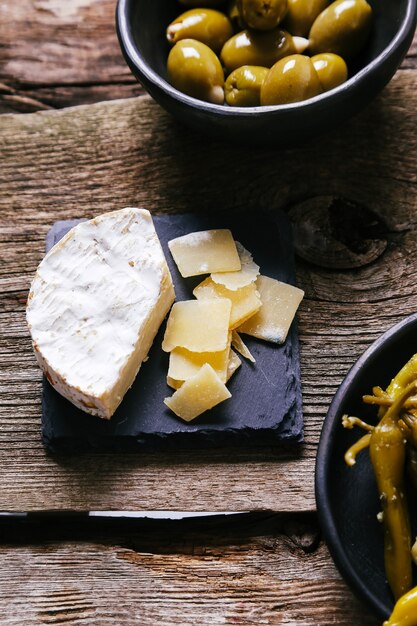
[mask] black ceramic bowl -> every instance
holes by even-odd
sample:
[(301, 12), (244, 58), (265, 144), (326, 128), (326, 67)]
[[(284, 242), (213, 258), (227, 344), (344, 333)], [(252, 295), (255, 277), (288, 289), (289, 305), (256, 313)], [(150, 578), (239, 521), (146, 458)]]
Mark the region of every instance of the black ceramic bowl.
[(352, 77), (345, 83), (332, 91), (303, 102), (286, 105), (244, 108), (210, 104), (190, 97), (173, 88), (167, 81), (166, 64), (169, 48), (165, 38), (165, 27), (185, 9), (175, 0), (119, 0), (116, 12), (117, 33), (124, 56), (133, 73), (157, 102), (182, 122), (212, 136), (227, 139), (260, 143), (269, 143), (276, 140), (293, 143), (310, 138), (343, 122), (364, 107), (391, 79), (410, 46), (415, 28), (417, 11), (417, 0), (368, 0), (372, 6), (374, 15), (373, 28), (369, 41), (355, 65), (350, 67)]
[[(345, 450), (362, 436), (363, 432), (358, 429), (347, 430), (342, 427), (341, 418), (343, 414), (357, 415), (372, 423), (376, 415), (376, 407), (365, 406), (361, 399), (363, 394), (371, 393), (373, 385), (387, 386), (393, 377), (417, 350), (417, 314), (413, 314), (389, 330), (366, 351), (349, 372), (332, 401), (322, 429), (316, 464), (316, 499), (320, 522), (328, 546), (336, 564), (354, 591), (372, 607), (380, 618), (386, 619), (393, 607), (393, 598), (385, 578), (383, 558), (383, 529), (375, 517), (381, 509), (368, 451), (361, 452), (354, 467), (348, 467), (343, 460)], [(409, 486), (408, 500), (414, 537), (417, 529), (417, 495), (415, 490)]]

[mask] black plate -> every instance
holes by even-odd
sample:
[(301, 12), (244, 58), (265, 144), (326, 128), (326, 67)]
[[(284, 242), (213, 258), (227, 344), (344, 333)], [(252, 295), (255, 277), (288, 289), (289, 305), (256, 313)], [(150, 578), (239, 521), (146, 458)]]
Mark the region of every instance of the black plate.
[[(45, 445), (52, 451), (75, 451), (94, 448), (100, 450), (124, 450), (190, 447), (205, 447), (227, 445), (270, 445), (278, 441), (301, 441), (303, 430), (297, 332), (294, 322), (284, 345), (278, 346), (246, 336), (245, 341), (257, 360), (255, 366), (246, 360), (228, 384), (233, 397), (189, 423), (180, 420), (163, 404), (163, 399), (174, 392), (165, 384), (169, 356), (160, 349), (165, 327), (163, 323), (138, 376), (110, 421), (91, 416), (78, 409), (54, 390), (48, 382), (44, 380), (42, 433)], [(192, 290), (204, 277), (184, 279), (180, 276), (167, 246), (169, 239), (194, 231), (224, 227), (230, 228), (234, 236), (251, 252), (264, 274), (289, 283), (294, 283), (293, 253), (291, 233), (288, 218), (284, 213), (276, 212), (273, 219), (261, 212), (249, 214), (239, 213), (226, 215), (210, 214), (154, 215), (154, 223), (172, 273), (177, 300), (193, 299)], [(73, 226), (75, 222), (57, 222), (47, 237), (47, 248), (54, 244)]]
[[(365, 406), (361, 399), (363, 394), (370, 393), (373, 385), (387, 386), (392, 378), (417, 350), (417, 314), (413, 314), (389, 330), (371, 345), (351, 369), (334, 397), (323, 425), (316, 462), (316, 498), (319, 518), (327, 544), (338, 568), (355, 592), (373, 608), (379, 617), (386, 619), (393, 607), (393, 598), (385, 578), (383, 559), (383, 531), (375, 516), (380, 510), (376, 486), (367, 450), (359, 454), (355, 466), (349, 468), (342, 459), (347, 448), (364, 433), (358, 429), (347, 430), (342, 427), (341, 418), (344, 413), (362, 416), (368, 421), (374, 419), (376, 414), (375, 408)], [(416, 528), (416, 495), (409, 489), (409, 500), (414, 536)]]

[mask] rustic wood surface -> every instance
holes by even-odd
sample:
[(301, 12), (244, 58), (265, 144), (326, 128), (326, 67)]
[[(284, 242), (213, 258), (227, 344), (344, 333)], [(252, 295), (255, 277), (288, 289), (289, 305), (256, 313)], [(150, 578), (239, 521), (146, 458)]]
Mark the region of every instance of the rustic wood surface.
[(114, 27), (115, 0), (21, 0), (14, 2), (8, 0), (0, 4), (0, 112), (31, 112), (138, 95), (143, 91), (131, 74), (122, 57)]
[[(417, 308), (416, 267), (416, 39), (394, 81), (371, 107), (338, 131), (296, 150), (268, 149), (246, 150), (203, 140), (176, 124), (147, 97), (58, 111), (64, 107), (144, 94), (124, 64), (113, 28), (114, 0), (6, 0), (0, 4), (0, 113), (38, 113), (0, 117), (0, 510), (106, 510), (265, 511), (249, 515), (178, 521), (132, 520), (119, 522), (73, 517), (0, 518), (0, 624), (26, 626), (38, 624), (126, 624), (163, 625), (269, 624), (315, 626), (375, 626), (378, 622), (353, 596), (336, 571), (317, 526), (313, 488), (314, 462), (321, 425), (333, 393), (356, 358), (379, 334)], [(267, 207), (288, 210), (307, 198), (332, 194), (345, 197), (372, 209), (382, 221), (387, 250), (369, 265), (352, 271), (326, 270), (297, 259), (297, 283), (307, 292), (299, 315), (306, 443), (299, 447), (182, 452), (172, 455), (47, 457), (40, 443), (40, 374), (36, 366), (24, 320), (24, 308), (30, 279), (43, 253), (45, 231), (56, 218), (85, 217), (131, 204), (165, 212)], [(348, 218), (344, 240), (353, 249), (368, 249), (364, 233), (357, 230)]]
[[(230, 510), (265, 509), (286, 511), (313, 510), (315, 506), (313, 488), (314, 460), (322, 422), (330, 400), (343, 376), (366, 346), (393, 323), (416, 310), (417, 295), (414, 289), (416, 197), (416, 140), (414, 110), (416, 103), (416, 73), (404, 69), (375, 103), (343, 128), (298, 150), (247, 150), (204, 140), (178, 126), (148, 97), (26, 115), (0, 115), (0, 133), (2, 138), (1, 197), (2, 232), (0, 245), (2, 302), (1, 307), (2, 392), (0, 446), (0, 508), (17, 510), (56, 509), (131, 509)], [(306, 263), (298, 262), (298, 284), (307, 292), (299, 316), (306, 443), (296, 448), (221, 450), (170, 455), (104, 456), (58, 459), (46, 456), (39, 439), (40, 391), (41, 376), (34, 359), (24, 318), (25, 300), (32, 275), (43, 254), (45, 232), (56, 219), (87, 217), (112, 209), (130, 205), (146, 206), (153, 211), (177, 211), (288, 208), (307, 197), (331, 193), (344, 196), (373, 209), (386, 223), (387, 250), (375, 262), (354, 271), (326, 271)], [(213, 489), (213, 485), (227, 486), (227, 502), (222, 489)]]
[(320, 539), (316, 522), (310, 514), (295, 518), (276, 514), (249, 516), (228, 519), (169, 521), (141, 520), (106, 523), (92, 520), (47, 520), (9, 525), (7, 540), (1, 550), (0, 588), (5, 590), (0, 598), (0, 621), (6, 625), (59, 624), (95, 625), (102, 624), (185, 626), (190, 625), (218, 626), (227, 624), (254, 625), (351, 626), (377, 626), (378, 622), (351, 595), (332, 564), (325, 545)]

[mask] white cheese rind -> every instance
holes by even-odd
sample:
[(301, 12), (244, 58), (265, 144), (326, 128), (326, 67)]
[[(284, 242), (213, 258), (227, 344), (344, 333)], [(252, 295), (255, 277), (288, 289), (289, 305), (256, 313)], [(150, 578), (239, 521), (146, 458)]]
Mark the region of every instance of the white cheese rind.
[(27, 318), (37, 359), (52, 385), (65, 397), (86, 412), (109, 419), (116, 409), (134, 380), (159, 328), (175, 297), (171, 276), (149, 212), (143, 209), (128, 208), (105, 214), (87, 222), (80, 223), (52, 248), (40, 264), (31, 286), (27, 309)]

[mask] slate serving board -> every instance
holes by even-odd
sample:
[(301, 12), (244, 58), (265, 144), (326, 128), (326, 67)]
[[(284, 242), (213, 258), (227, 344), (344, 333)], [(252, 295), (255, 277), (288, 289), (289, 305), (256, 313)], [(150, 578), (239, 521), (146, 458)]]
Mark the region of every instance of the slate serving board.
[[(285, 345), (277, 346), (243, 335), (244, 340), (257, 361), (254, 365), (242, 358), (242, 365), (227, 385), (233, 397), (188, 424), (171, 413), (162, 400), (174, 391), (165, 383), (169, 356), (160, 349), (165, 328), (164, 321), (149, 353), (149, 358), (142, 366), (134, 383), (110, 421), (91, 416), (78, 409), (54, 390), (44, 377), (42, 404), (42, 439), (50, 452), (75, 452), (94, 449), (106, 451), (117, 450), (125, 451), (233, 445), (269, 445), (282, 440), (300, 442), (303, 437), (303, 426), (298, 341), (295, 321), (291, 328)], [(182, 279), (168, 249), (167, 242), (171, 239), (190, 232), (212, 228), (230, 228), (235, 238), (251, 251), (263, 274), (294, 284), (293, 250), (289, 220), (283, 212), (276, 212), (273, 219), (260, 212), (248, 215), (237, 213), (226, 216), (221, 214), (205, 215), (198, 214), (156, 215), (153, 219), (173, 277), (177, 300), (193, 299), (192, 290), (204, 277)], [(81, 220), (55, 222), (45, 239), (47, 251)]]

